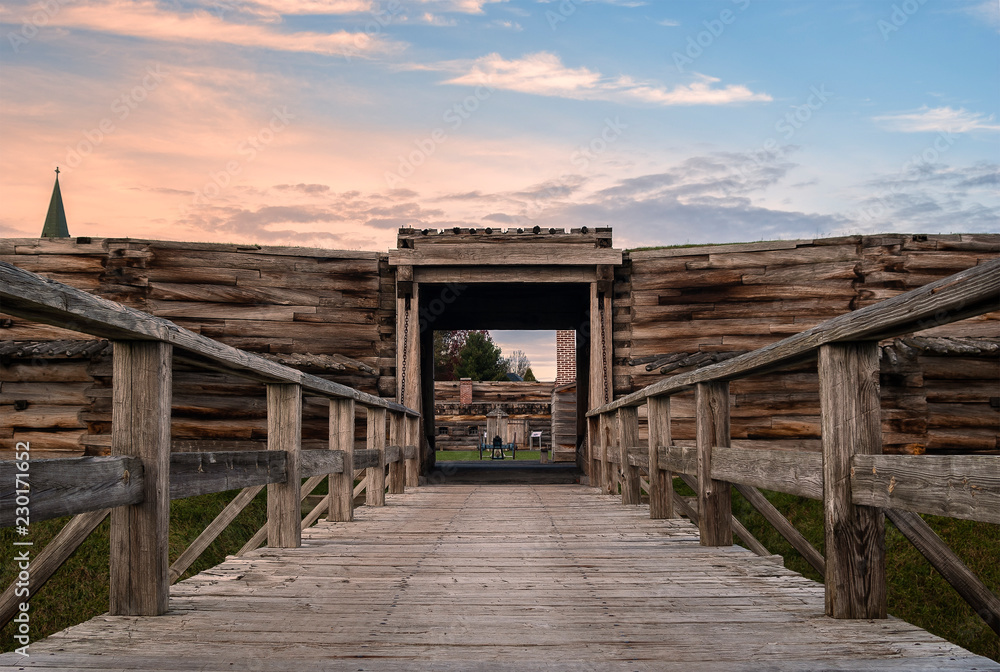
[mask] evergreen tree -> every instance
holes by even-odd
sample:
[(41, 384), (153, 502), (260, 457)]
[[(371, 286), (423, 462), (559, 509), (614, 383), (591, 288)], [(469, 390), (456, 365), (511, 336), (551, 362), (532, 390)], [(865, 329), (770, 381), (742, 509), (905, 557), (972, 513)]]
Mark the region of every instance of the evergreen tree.
[(526, 382), (536, 382), (536, 379), (534, 375), (530, 366), (524, 371), (523, 380)]
[(493, 341), (488, 332), (473, 332), (468, 334), (464, 344), (459, 353), (459, 362), (455, 368), (455, 378), (470, 378), (474, 381), (506, 380), (507, 367), (500, 348)]

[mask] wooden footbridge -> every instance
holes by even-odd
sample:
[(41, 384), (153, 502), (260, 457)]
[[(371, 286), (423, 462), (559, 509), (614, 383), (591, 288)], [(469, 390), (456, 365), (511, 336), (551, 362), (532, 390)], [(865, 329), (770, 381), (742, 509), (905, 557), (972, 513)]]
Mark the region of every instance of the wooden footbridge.
[[(112, 457), (30, 460), (30, 446), (18, 446), (17, 459), (0, 464), (0, 525), (12, 526), (69, 514), (76, 516), (46, 549), (3, 549), (5, 562), (22, 562), (33, 593), (106, 515), (111, 515), (110, 612), (40, 641), (31, 641), (29, 599), (14, 582), (0, 597), (0, 621), (26, 622), (24, 651), (0, 654), (0, 669), (99, 670), (685, 670), (1000, 670), (1000, 666), (885, 614), (884, 516), (888, 515), (999, 634), (1000, 602), (923, 523), (918, 512), (1000, 523), (1000, 457), (880, 455), (877, 341), (998, 309), (1000, 261), (992, 261), (873, 306), (854, 311), (760, 350), (660, 382), (589, 411), (585, 469), (591, 485), (418, 484), (417, 442), (419, 413), (401, 405), (297, 371), (179, 328), (171, 323), (0, 262), (0, 298), (4, 312), (114, 340)], [(170, 385), (173, 360), (242, 375), (267, 385), (268, 451), (170, 453)], [(822, 407), (823, 453), (731, 447), (727, 381), (817, 359)], [(732, 487), (744, 494), (826, 577), (822, 586), (787, 570), (732, 518), (729, 501)], [(235, 557), (190, 579), (170, 585), (254, 496), (267, 487), (268, 523)], [(169, 500), (240, 488), (240, 494), (171, 566), (167, 554)], [(826, 513), (825, 557), (814, 550), (760, 494), (758, 487), (822, 499)], [(300, 450), (302, 395), (329, 398), (330, 450)], [(670, 439), (670, 397), (693, 387), (697, 398), (697, 441), (691, 446)], [(303, 519), (300, 507), (305, 496), (327, 477), (331, 493)], [(355, 450), (355, 414), (361, 410), (366, 422), (367, 448)], [(691, 484), (698, 497), (683, 499), (672, 488), (674, 474)], [(640, 445), (637, 419), (644, 405), (649, 417), (649, 441)], [(368, 506), (353, 511), (353, 500), (364, 489)], [(734, 532), (750, 550), (732, 544)]]

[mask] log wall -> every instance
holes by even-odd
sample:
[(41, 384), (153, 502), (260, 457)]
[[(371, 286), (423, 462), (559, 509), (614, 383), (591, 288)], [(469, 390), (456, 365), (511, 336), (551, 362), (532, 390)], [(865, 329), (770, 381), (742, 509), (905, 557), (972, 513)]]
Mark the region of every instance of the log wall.
[(508, 425), (519, 448), (527, 445), (528, 432), (543, 431), (542, 441), (545, 446), (551, 445), (551, 398), (554, 384), (550, 382), (521, 382), (489, 381), (472, 383), (472, 404), (460, 403), (459, 383), (455, 381), (435, 381), (435, 442), (437, 450), (476, 450), (486, 425), (486, 414), (498, 407), (502, 408), (508, 415)]
[[(656, 380), (762, 347), (840, 314), (874, 303), (993, 258), (1000, 254), (1000, 235), (921, 235), (891, 234), (806, 241), (792, 241), (632, 251), (626, 264), (617, 271), (614, 302), (615, 396), (633, 392)], [(917, 341), (902, 339), (883, 344), (881, 362), (883, 437), (886, 452), (997, 451), (1000, 432), (1000, 410), (997, 405), (1000, 370), (1000, 312), (920, 332)], [(819, 449), (819, 397), (815, 363), (784, 372), (732, 382), (732, 433), (737, 440), (786, 440), (790, 448)], [(674, 398), (674, 438), (694, 440), (693, 395)], [(937, 350), (919, 347), (920, 337), (939, 338)]]

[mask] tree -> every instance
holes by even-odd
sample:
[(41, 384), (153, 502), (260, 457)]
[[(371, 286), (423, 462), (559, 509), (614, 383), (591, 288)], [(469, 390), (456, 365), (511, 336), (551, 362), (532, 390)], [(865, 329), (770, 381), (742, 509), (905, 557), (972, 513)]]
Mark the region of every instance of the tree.
[(534, 375), (530, 366), (526, 370), (522, 377), (525, 382), (536, 382), (536, 379)]
[(451, 331), (435, 331), (433, 337), (433, 344), (435, 373), (434, 380), (453, 381), (458, 379), (455, 370), (460, 361), (460, 353), (470, 333), (488, 333), (484, 331), (476, 332), (468, 330), (453, 330)]
[(470, 378), (475, 381), (505, 380), (507, 371), (505, 362), (500, 348), (493, 341), (488, 332), (473, 332), (468, 334), (464, 344), (459, 353), (459, 362), (455, 369), (456, 378)]
[(521, 350), (514, 350), (506, 360), (507, 372), (516, 374), (524, 379), (526, 371), (530, 369), (531, 365), (530, 361), (525, 353)]

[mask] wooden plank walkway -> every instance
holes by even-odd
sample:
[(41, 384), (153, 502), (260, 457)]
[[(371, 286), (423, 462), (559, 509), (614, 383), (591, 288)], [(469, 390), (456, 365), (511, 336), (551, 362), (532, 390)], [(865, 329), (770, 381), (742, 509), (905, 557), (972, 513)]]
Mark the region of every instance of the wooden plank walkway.
[(387, 498), (387, 507), (358, 509), (355, 523), (321, 524), (308, 530), (301, 549), (265, 549), (227, 562), (172, 587), (169, 614), (150, 618), (101, 616), (30, 645), (30, 659), (11, 653), (0, 656), (0, 670), (89, 670), (317, 672), (331, 670), (713, 670), (1000, 670), (1000, 666), (899, 620), (849, 621), (825, 618), (823, 587), (743, 549), (700, 547), (696, 529), (685, 520), (651, 521), (646, 506), (624, 507), (615, 499), (580, 485), (436, 485)]

